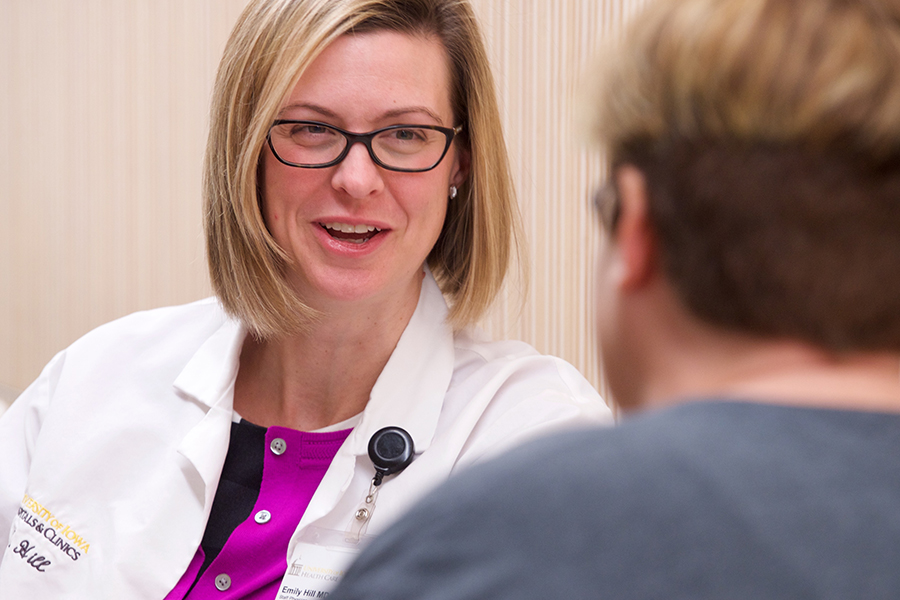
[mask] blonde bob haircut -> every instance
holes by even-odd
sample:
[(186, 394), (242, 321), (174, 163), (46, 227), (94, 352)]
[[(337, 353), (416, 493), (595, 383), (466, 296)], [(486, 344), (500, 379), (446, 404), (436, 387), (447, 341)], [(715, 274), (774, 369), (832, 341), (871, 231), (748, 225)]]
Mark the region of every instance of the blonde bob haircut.
[(208, 258), (213, 288), (228, 313), (242, 322), (254, 335), (263, 338), (303, 332), (317, 315), (287, 284), (284, 275), (292, 260), (271, 236), (262, 217), (258, 172), (266, 135), (283, 102), (310, 63), (339, 36), (381, 30), (436, 37), (446, 49), (450, 67), (454, 124), (465, 124), (455, 142), (470, 155), (469, 175), (449, 204), (443, 229), (426, 261), (451, 306), (448, 320), (456, 330), (475, 321), (483, 314), (501, 289), (519, 233), (520, 227), (491, 71), (474, 13), (466, 0), (252, 0), (240, 17), (227, 43), (214, 86), (204, 172), (205, 227)]

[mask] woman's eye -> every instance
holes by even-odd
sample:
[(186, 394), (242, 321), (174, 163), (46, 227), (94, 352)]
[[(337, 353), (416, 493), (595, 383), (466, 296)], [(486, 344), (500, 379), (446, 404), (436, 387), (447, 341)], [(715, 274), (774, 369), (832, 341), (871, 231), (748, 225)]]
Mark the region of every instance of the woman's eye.
[(394, 135), (397, 140), (404, 141), (425, 141), (426, 137), (424, 134), (426, 130), (412, 128), (408, 129), (401, 129), (395, 130)]
[(326, 126), (313, 124), (295, 124), (291, 131), (290, 137), (294, 144), (302, 146), (311, 146), (332, 145), (338, 142), (342, 138), (337, 132)]
[(323, 126), (317, 125), (298, 125), (293, 129), (292, 134), (295, 135), (326, 135), (332, 132), (331, 130)]

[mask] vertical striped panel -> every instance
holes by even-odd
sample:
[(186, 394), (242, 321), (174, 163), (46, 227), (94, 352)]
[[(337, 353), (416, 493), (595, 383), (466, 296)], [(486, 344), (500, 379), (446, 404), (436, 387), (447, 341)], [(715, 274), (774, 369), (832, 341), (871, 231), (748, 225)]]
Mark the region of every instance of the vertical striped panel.
[(482, 325), (496, 337), (512, 337), (527, 340), (542, 351), (560, 356), (575, 364), (597, 387), (603, 389), (593, 331), (593, 260), (601, 235), (589, 207), (588, 196), (604, 175), (601, 154), (589, 148), (575, 131), (575, 101), (579, 84), (605, 37), (621, 32), (625, 20), (642, 4), (644, 0), (473, 0), (484, 27), (486, 39), (496, 73), (511, 161), (525, 224), (531, 280), (530, 294), (521, 312), (517, 312), (516, 285), (512, 285)]
[[(209, 294), (200, 223), (200, 173), (210, 90), (223, 43), (246, 0), (0, 0), (0, 309), (0, 402), (28, 384), (55, 352), (95, 326), (135, 310), (188, 301)], [(619, 31), (625, 18), (644, 0), (472, 0), (482, 23), (495, 70), (514, 174), (524, 218), (531, 291), (522, 303), (513, 283), (483, 324), (496, 337), (516, 337), (575, 363), (597, 386), (601, 384), (591, 324), (592, 258), (599, 234), (587, 206), (588, 190), (603, 177), (601, 157), (584, 149), (572, 134), (573, 98), (579, 77), (603, 37)]]

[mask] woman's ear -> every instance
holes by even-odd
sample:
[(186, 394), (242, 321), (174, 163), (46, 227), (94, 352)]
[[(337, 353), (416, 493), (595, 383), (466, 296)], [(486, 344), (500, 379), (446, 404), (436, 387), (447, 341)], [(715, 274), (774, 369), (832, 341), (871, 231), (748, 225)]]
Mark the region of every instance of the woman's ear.
[(451, 172), (450, 181), (451, 185), (459, 187), (465, 182), (469, 175), (471, 163), (471, 154), (469, 150), (465, 148), (460, 148), (455, 152), (454, 163)]
[(614, 175), (619, 196), (619, 214), (616, 230), (615, 241), (620, 256), (622, 271), (619, 283), (623, 290), (636, 290), (651, 281), (656, 272), (658, 263), (656, 235), (650, 220), (649, 209), (649, 201), (646, 178), (638, 168), (628, 163), (617, 168)]

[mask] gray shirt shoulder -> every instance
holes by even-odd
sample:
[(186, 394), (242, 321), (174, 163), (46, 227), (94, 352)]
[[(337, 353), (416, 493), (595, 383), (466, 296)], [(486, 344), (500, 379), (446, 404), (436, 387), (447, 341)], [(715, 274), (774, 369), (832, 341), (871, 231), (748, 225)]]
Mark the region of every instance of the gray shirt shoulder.
[(365, 550), (331, 598), (525, 599), (564, 598), (900, 598), (900, 462), (894, 457), (900, 444), (900, 415), (793, 408), (745, 402), (703, 400), (628, 420), (616, 429), (574, 431), (541, 439), (447, 482)]

